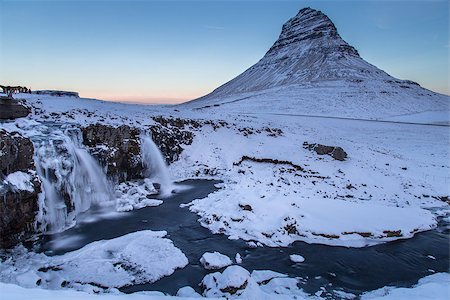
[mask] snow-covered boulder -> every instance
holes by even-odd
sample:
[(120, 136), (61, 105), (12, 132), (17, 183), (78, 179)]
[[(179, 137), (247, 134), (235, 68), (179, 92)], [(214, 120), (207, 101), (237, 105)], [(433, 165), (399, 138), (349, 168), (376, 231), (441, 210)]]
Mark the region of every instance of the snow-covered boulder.
[(290, 278), (283, 274), (268, 270), (262, 270), (254, 271), (250, 274), (246, 269), (236, 265), (227, 267), (222, 273), (218, 272), (206, 275), (201, 284), (203, 291), (203, 296), (210, 298), (215, 297), (220, 297), (242, 299), (305, 299), (309, 298), (298, 286), (299, 281), (295, 278)]
[(218, 252), (205, 252), (200, 259), (200, 263), (202, 264), (204, 268), (209, 270), (218, 269), (231, 265), (232, 263), (231, 259), (229, 257)]
[(290, 260), (295, 263), (301, 263), (305, 261), (305, 258), (303, 256), (295, 254), (291, 254), (293, 255), (290, 255)]
[(0, 264), (0, 281), (18, 284), (25, 286), (34, 286), (39, 285), (43, 288), (65, 287), (85, 290), (86, 287), (95, 287), (100, 291), (136, 284), (152, 283), (165, 276), (171, 275), (176, 269), (186, 267), (188, 260), (181, 250), (175, 247), (171, 240), (165, 238), (167, 232), (146, 230), (132, 233), (109, 240), (98, 241), (88, 244), (80, 249), (56, 256), (47, 256), (42, 253), (38, 254), (31, 252), (20, 246), (12, 251), (10, 259)]
[(179, 297), (199, 298), (203, 297), (198, 293), (191, 287), (190, 286), (186, 286), (181, 288), (177, 291), (177, 292), (176, 296)]
[(250, 277), (250, 273), (245, 269), (239, 266), (230, 266), (223, 271), (223, 273), (218, 272), (206, 275), (202, 281), (201, 285), (204, 289), (203, 295), (207, 297), (218, 297), (226, 295), (231, 295), (240, 294), (247, 286), (249, 282)]

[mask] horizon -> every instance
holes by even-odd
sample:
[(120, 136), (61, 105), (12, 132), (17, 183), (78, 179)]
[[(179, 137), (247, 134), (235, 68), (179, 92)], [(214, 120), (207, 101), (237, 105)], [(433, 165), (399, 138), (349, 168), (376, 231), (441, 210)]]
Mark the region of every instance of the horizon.
[(0, 42), (0, 83), (6, 85), (23, 85), (35, 90), (51, 89), (77, 91), (81, 97), (113, 101), (144, 104), (177, 104), (204, 96), (241, 73), (260, 59), (277, 39), (282, 25), (302, 8), (307, 6), (321, 11), (330, 17), (344, 40), (357, 49), (363, 59), (397, 78), (416, 81), (423, 87), (449, 96), (448, 29), (448, 1), (400, 1), (390, 2), (358, 1), (284, 1), (280, 2), (254, 1), (243, 2), (201, 1), (133, 1), (128, 3), (120, 1), (61, 1), (1, 1)]

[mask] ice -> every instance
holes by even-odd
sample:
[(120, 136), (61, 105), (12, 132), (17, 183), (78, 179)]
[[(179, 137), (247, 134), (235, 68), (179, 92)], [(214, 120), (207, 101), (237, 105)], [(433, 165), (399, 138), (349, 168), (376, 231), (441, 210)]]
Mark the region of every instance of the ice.
[(32, 181), (32, 176), (31, 174), (20, 171), (15, 171), (17, 172), (11, 173), (4, 179), (3, 183), (6, 184), (11, 185), (14, 189), (32, 192), (34, 191), (34, 189)]
[(141, 208), (148, 206), (158, 206), (164, 202), (161, 200), (155, 199), (151, 199), (150, 196), (158, 193), (154, 187), (152, 182), (147, 178), (140, 182), (124, 182), (116, 186), (115, 190), (116, 192), (116, 207), (117, 211), (128, 211)]

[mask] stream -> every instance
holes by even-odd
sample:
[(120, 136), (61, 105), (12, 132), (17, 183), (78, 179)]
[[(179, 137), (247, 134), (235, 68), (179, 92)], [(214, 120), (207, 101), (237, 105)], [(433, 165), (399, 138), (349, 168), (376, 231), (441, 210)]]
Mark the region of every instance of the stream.
[[(326, 291), (322, 296), (333, 298), (331, 291), (338, 290), (358, 294), (385, 286), (410, 286), (417, 283), (418, 279), (436, 272), (449, 272), (449, 262), (450, 242), (448, 224), (440, 224), (437, 229), (416, 234), (412, 239), (401, 240), (364, 248), (349, 248), (296, 242), (288, 247), (273, 248), (267, 247), (249, 248), (246, 242), (241, 240), (229, 240), (226, 235), (212, 233), (197, 222), (198, 216), (186, 208), (180, 208), (180, 204), (187, 203), (195, 199), (203, 198), (217, 189), (215, 185), (219, 181), (207, 180), (187, 180), (177, 184), (187, 185), (192, 188), (183, 190), (164, 199), (164, 203), (156, 207), (147, 207), (132, 211), (115, 214), (114, 217), (100, 217), (89, 222), (81, 222), (66, 231), (50, 235), (41, 236), (39, 241), (34, 246), (36, 251), (44, 252), (48, 255), (59, 255), (82, 247), (91, 242), (106, 239), (110, 239), (141, 230), (164, 230), (168, 232), (168, 238), (188, 257), (189, 263), (185, 268), (177, 270), (171, 275), (151, 284), (134, 285), (120, 289), (127, 293), (146, 290), (160, 291), (174, 295), (180, 287), (189, 285), (200, 292), (199, 284), (205, 275), (211, 272), (202, 267), (199, 260), (204, 252), (217, 251), (230, 257), (234, 261), (235, 253), (240, 253), (244, 262), (240, 265), (248, 270), (271, 270), (301, 278), (300, 286), (306, 292), (313, 294), (323, 287)], [(300, 254), (305, 258), (305, 262), (298, 264), (290, 262), (289, 254)]]

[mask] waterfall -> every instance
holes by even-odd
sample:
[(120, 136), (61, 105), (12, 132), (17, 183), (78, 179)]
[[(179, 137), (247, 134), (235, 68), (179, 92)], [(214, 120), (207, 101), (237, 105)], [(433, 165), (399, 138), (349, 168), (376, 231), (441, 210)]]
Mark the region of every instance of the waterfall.
[(93, 205), (101, 206), (113, 204), (112, 190), (108, 181), (105, 173), (97, 162), (87, 151), (82, 145), (81, 140), (81, 131), (77, 128), (71, 128), (62, 133), (61, 131), (54, 133), (50, 138), (39, 141), (35, 157), (38, 174), (42, 180), (43, 188), (45, 194), (44, 201), (41, 205), (43, 212), (39, 214), (41, 227), (45, 231), (60, 231), (74, 224), (78, 215), (90, 209)]
[(174, 188), (173, 182), (171, 181), (167, 165), (164, 158), (159, 149), (153, 141), (151, 137), (147, 135), (141, 135), (141, 151), (142, 161), (145, 168), (145, 176), (156, 182), (160, 184), (160, 196), (165, 197), (170, 196)]

